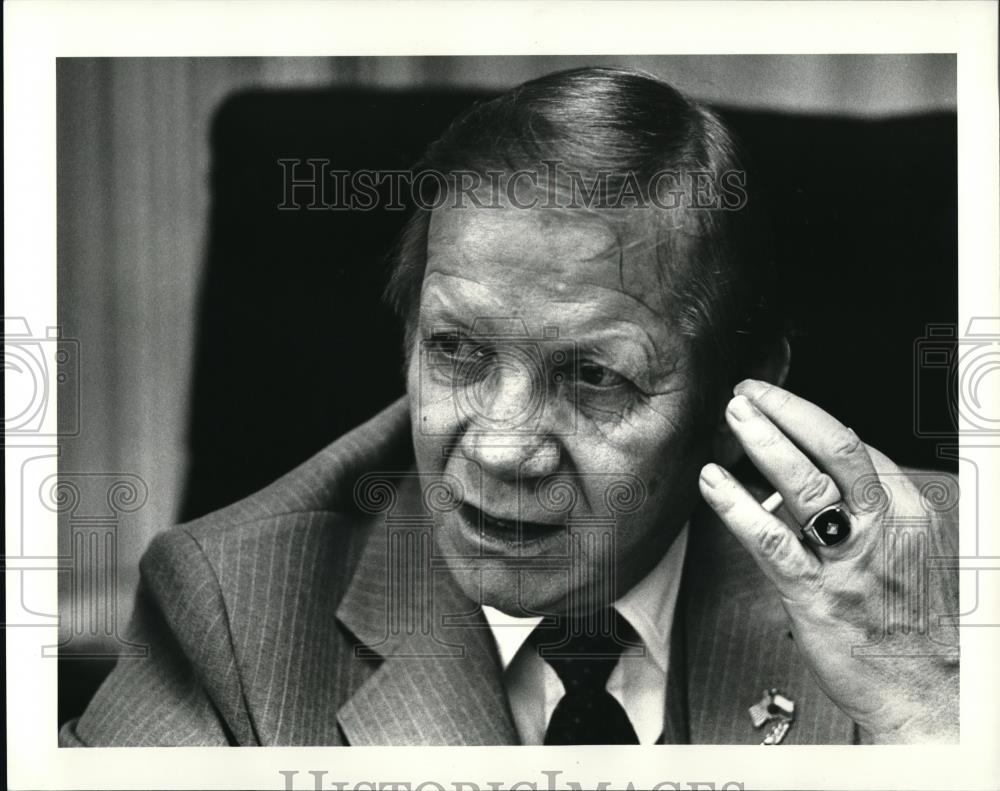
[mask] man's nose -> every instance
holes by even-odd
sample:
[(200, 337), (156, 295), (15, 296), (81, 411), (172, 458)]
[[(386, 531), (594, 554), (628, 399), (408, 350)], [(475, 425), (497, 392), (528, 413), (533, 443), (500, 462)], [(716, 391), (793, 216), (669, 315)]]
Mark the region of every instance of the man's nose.
[(500, 435), (485, 433), (466, 434), (462, 447), (464, 455), (479, 466), (485, 474), (499, 480), (511, 481), (542, 477), (559, 471), (560, 464), (560, 446), (554, 438), (531, 435)]
[(545, 384), (539, 377), (521, 368), (500, 366), (489, 377), (478, 385), (478, 390), (469, 401), (476, 413), (468, 416), (463, 450), (466, 456), (481, 466), (485, 472), (497, 478), (507, 480), (529, 477), (539, 477), (558, 471), (560, 460), (560, 446), (553, 434), (550, 422), (552, 415), (546, 400), (550, 394), (543, 391)]

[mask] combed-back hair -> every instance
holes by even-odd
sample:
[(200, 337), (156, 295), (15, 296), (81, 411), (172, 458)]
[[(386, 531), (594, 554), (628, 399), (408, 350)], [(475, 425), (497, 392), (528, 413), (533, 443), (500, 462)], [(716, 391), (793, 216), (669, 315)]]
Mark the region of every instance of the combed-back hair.
[[(616, 224), (620, 246), (647, 245), (657, 266), (662, 293), (657, 296), (679, 332), (689, 338), (705, 406), (717, 405), (727, 387), (752, 372), (778, 349), (785, 331), (774, 302), (774, 270), (767, 221), (745, 157), (733, 135), (717, 115), (654, 76), (621, 68), (582, 68), (554, 73), (525, 83), (493, 99), (477, 103), (456, 118), (439, 139), (431, 144), (413, 171), (450, 175), (467, 172), (483, 175), (556, 167), (561, 174), (576, 174), (599, 189), (594, 205), (606, 207), (614, 203), (626, 179), (633, 178), (645, 198), (657, 172), (743, 174), (747, 200), (737, 208), (661, 208), (645, 200), (642, 210), (620, 206), (596, 213)], [(387, 298), (405, 324), (407, 357), (412, 350), (425, 265), (431, 209), (419, 207), (407, 222), (389, 261)], [(441, 191), (441, 179), (422, 179), (422, 185)], [(421, 196), (421, 206), (435, 206), (433, 194)], [(571, 180), (559, 179), (564, 188)]]

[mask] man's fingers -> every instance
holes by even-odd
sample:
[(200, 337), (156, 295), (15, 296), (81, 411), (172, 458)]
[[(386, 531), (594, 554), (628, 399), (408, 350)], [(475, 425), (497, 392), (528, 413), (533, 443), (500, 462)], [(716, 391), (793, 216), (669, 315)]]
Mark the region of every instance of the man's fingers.
[(781, 520), (769, 513), (724, 469), (714, 464), (708, 464), (702, 469), (699, 483), (702, 496), (751, 554), (764, 572), (784, 595), (794, 599), (794, 587), (814, 578), (820, 573), (820, 561), (804, 547), (798, 538)]
[(816, 405), (776, 386), (754, 380), (745, 380), (736, 386), (735, 392), (746, 397), (806, 454), (811, 458), (819, 469), (833, 479), (850, 510), (856, 513), (868, 510), (868, 504), (852, 500), (852, 493), (859, 480), (876, 472), (867, 448), (854, 432)]
[(831, 477), (817, 468), (815, 464), (762, 413), (746, 397), (739, 395), (730, 402), (726, 415), (729, 425), (753, 463), (780, 493), (795, 522), (801, 525), (806, 523), (823, 508), (837, 504), (841, 499), (841, 493)]

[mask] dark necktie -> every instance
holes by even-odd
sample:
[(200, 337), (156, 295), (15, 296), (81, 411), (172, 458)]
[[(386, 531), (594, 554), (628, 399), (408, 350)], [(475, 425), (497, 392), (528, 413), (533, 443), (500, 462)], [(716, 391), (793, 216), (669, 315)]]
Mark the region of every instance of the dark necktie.
[(565, 689), (565, 694), (558, 703), (548, 724), (544, 745), (601, 744), (638, 744), (638, 738), (623, 706), (604, 688), (624, 649), (639, 642), (638, 637), (626, 620), (612, 607), (584, 618), (564, 619), (559, 629), (536, 628), (531, 638), (541, 656), (555, 670)]

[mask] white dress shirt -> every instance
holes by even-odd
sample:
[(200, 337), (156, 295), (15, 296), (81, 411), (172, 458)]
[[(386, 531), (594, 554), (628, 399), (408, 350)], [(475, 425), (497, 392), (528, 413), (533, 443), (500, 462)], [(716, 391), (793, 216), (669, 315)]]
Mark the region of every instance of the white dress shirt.
[[(670, 638), (689, 528), (685, 525), (659, 563), (638, 583), (613, 605), (637, 632), (646, 651), (626, 650), (608, 679), (606, 690), (623, 706), (641, 744), (654, 744), (661, 734), (664, 724), (667, 673), (670, 659)], [(554, 669), (535, 651), (521, 649), (530, 634), (541, 620), (541, 616), (528, 618), (514, 617), (488, 606), (483, 606), (483, 612), (496, 642), (504, 673), (504, 681), (518, 734), (523, 745), (539, 745), (543, 743), (548, 722), (564, 692), (564, 687)]]

